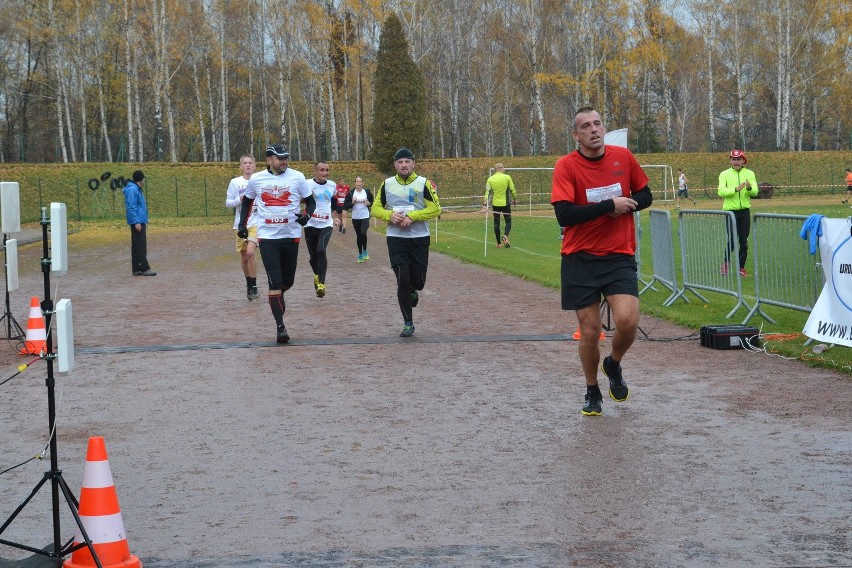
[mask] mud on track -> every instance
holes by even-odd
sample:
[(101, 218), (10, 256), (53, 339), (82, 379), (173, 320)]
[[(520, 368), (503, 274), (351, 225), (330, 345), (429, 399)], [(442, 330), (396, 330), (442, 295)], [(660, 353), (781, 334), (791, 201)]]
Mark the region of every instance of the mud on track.
[[(605, 399), (601, 418), (582, 417), (579, 411), (584, 391), (575, 343), (565, 338), (577, 324), (572, 314), (560, 311), (557, 291), (432, 254), (426, 289), (415, 312), (417, 331), (412, 341), (397, 338), (401, 323), (383, 237), (370, 233), (370, 261), (357, 265), (353, 232), (332, 235), (327, 297), (316, 299), (304, 246), (294, 288), (286, 294), (291, 346), (274, 346), (274, 326), (265, 301), (247, 302), (230, 230), (203, 228), (168, 232), (153, 225), (149, 234), (150, 260), (158, 277), (131, 277), (128, 238), (97, 247), (72, 237), (69, 274), (53, 283), (57, 298), (72, 298), (77, 352), (74, 373), (57, 377), (59, 464), (70, 487), (79, 492), (88, 436), (104, 435), (131, 551), (148, 567), (373, 566), (838, 566), (851, 565), (852, 384), (847, 376), (770, 356), (702, 348), (697, 341), (638, 341), (623, 364), (632, 395), (624, 404)], [(0, 471), (41, 451), (47, 440), (46, 366), (40, 362), (0, 388)], [(49, 491), (43, 490), (1, 537), (41, 548), (52, 541)], [(0, 477), (0, 521), (6, 518), (39, 481), (50, 462), (33, 462)], [(43, 294), (39, 246), (20, 249), (21, 287), (10, 296), (17, 320), (26, 322), (30, 296)], [(693, 332), (643, 316), (641, 326), (654, 339), (682, 337)], [(0, 350), (5, 379), (20, 361), (11, 344)], [(0, 557), (16, 561), (27, 554), (0, 544)], [(62, 503), (62, 534), (73, 537), (73, 523)], [(497, 251), (511, 263), (515, 249)]]

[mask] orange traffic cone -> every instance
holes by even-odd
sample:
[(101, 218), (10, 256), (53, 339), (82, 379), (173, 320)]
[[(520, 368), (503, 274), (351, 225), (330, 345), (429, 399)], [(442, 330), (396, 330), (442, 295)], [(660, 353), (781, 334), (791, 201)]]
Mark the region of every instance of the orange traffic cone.
[[(118, 501), (108, 461), (103, 437), (90, 437), (84, 470), (78, 513), (100, 563), (103, 568), (143, 568), (140, 560), (129, 552)], [(73, 551), (71, 559), (64, 562), (63, 568), (85, 568), (97, 566), (88, 547)], [(84, 542), (82, 534), (78, 527), (73, 546)]]
[[(581, 334), (579, 326), (578, 327), (572, 336), (575, 341), (579, 341), (581, 337)], [(605, 340), (605, 335), (603, 331), (602, 331), (599, 338), (601, 341)]]
[(46, 333), (45, 322), (38, 298), (34, 296), (31, 300), (26, 336), (24, 341), (24, 345), (20, 350), (20, 355), (37, 355), (46, 349)]

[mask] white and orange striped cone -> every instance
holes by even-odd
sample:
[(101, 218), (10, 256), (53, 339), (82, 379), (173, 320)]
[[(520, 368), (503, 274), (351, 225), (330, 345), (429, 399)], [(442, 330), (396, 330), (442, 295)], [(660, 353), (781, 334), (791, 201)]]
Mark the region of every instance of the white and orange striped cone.
[[(579, 341), (581, 337), (581, 334), (579, 326), (578, 327), (575, 331), (572, 336), (575, 341)], [(601, 341), (605, 340), (605, 335), (603, 331), (602, 331), (599, 338)]]
[(24, 345), (20, 350), (20, 355), (37, 355), (46, 349), (46, 333), (45, 322), (38, 298), (32, 296)]
[[(100, 563), (103, 568), (142, 568), (142, 564), (138, 558), (130, 553), (117, 497), (108, 460), (103, 437), (90, 437), (83, 476), (83, 482), (79, 502), (78, 513)], [(63, 568), (86, 568), (97, 566), (88, 546), (73, 551), (71, 559), (64, 562)], [(78, 526), (73, 546), (84, 542), (82, 534)]]

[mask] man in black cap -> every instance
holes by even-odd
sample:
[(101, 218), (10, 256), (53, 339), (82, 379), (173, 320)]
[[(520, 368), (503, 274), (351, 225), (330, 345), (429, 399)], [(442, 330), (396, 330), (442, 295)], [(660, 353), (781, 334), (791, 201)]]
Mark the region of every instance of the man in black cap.
[(156, 272), (151, 269), (147, 259), (147, 245), (146, 228), (148, 221), (148, 211), (144, 195), (141, 189), (145, 182), (144, 172), (137, 170), (132, 173), (132, 180), (127, 183), (123, 190), (125, 202), (126, 216), (127, 223), (131, 230), (131, 261), (133, 276), (156, 276)]
[(429, 221), (442, 214), (435, 186), (432, 181), (415, 173), (415, 156), (408, 148), (402, 147), (393, 156), (396, 175), (385, 180), (378, 190), (371, 209), (371, 215), (388, 223), (387, 234), (387, 244), (391, 266), (397, 278), (397, 296), (404, 322), (400, 337), (411, 337), (414, 333), (413, 309), (418, 303), (419, 293), (425, 286), (430, 242)]
[[(266, 148), (267, 168), (252, 175), (243, 195), (237, 233), (240, 238), (248, 238), (247, 220), (254, 205), (257, 209), (257, 234), (261, 256), (268, 278), (268, 300), (277, 328), (277, 343), (286, 343), (291, 339), (283, 320), (286, 307), (283, 293), (293, 285), (296, 273), (299, 244), (302, 233), (302, 226), (306, 225), (315, 209), (316, 202), (303, 174), (288, 167), (290, 155), (282, 144), (272, 144)], [(302, 201), (306, 205), (304, 214), (301, 210)]]

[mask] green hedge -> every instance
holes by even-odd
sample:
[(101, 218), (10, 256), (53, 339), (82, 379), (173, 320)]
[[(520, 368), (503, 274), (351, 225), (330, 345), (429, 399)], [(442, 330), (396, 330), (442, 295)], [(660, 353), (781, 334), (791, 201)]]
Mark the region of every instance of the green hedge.
[[(146, 195), (152, 217), (170, 217), (231, 216), (231, 211), (223, 207), (228, 181), (239, 173), (236, 163), (149, 163), (141, 164), (119, 163), (76, 163), (72, 164), (0, 164), (0, 180), (19, 182), (22, 222), (34, 222), (40, 218), (40, 209), (55, 201), (66, 202), (69, 220), (108, 219), (123, 218), (124, 212), (121, 189), (111, 190), (109, 181), (101, 183), (96, 191), (89, 190), (89, 180), (109, 171), (113, 177), (129, 177), (135, 169), (143, 169), (146, 174)], [(776, 187), (775, 194), (821, 194), (845, 191), (844, 169), (852, 166), (852, 151), (833, 152), (780, 152), (748, 153), (749, 165), (756, 173), (759, 183), (769, 183)], [(451, 159), (425, 159), (418, 162), (417, 171), (436, 181), (441, 197), (454, 198), (468, 197), (471, 204), (478, 203), (490, 168), (499, 160), (509, 167), (552, 167), (559, 156)], [(714, 190), (720, 171), (728, 166), (727, 152), (717, 153), (646, 154), (636, 156), (641, 164), (669, 164), (674, 171), (682, 167), (689, 178), (691, 191)], [(333, 180), (344, 178), (351, 186), (356, 175), (362, 176), (368, 187), (376, 188), (384, 177), (371, 162), (346, 161), (331, 163)], [(537, 177), (537, 190), (545, 199), (549, 189), (549, 177), (543, 174)], [(313, 166), (311, 162), (294, 162), (290, 165), (311, 177)]]

